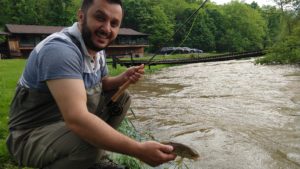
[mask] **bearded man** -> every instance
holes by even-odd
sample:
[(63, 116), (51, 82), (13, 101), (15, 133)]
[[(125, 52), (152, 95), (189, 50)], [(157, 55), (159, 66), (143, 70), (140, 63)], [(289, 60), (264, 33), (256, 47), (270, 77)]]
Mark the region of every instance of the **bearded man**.
[(125, 116), (131, 101), (129, 94), (125, 92), (116, 102), (119, 108), (113, 111), (107, 107), (107, 102), (116, 90), (129, 79), (131, 83), (137, 82), (142, 76), (144, 72), (144, 66), (133, 67), (115, 77), (108, 76), (108, 71), (105, 59), (104, 49), (117, 37), (123, 17), (123, 12), (121, 0), (83, 0), (81, 8), (78, 13), (78, 21), (71, 26), (49, 36), (37, 45), (28, 58), (27, 64), (17, 86), (15, 95), (11, 104), (9, 126), (10, 133), (7, 142), (9, 151), (21, 166), (55, 169), (86, 169), (95, 163), (101, 149), (120, 153), (135, 157), (152, 166), (156, 166), (175, 159), (176, 155), (172, 154), (173, 146), (164, 145), (154, 141), (138, 142), (122, 134), (115, 130)]

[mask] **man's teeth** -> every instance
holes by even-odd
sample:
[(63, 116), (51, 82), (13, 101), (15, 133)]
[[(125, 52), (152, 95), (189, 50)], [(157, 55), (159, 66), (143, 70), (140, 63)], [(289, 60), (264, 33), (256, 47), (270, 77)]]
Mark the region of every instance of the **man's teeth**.
[(106, 35), (102, 34), (104, 33), (98, 32), (96, 34), (97, 36), (102, 38), (106, 38)]

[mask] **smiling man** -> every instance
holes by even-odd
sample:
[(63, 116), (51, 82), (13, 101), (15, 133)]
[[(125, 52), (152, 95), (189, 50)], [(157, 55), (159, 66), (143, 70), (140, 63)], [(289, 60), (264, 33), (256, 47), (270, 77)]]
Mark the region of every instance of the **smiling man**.
[(175, 159), (176, 155), (172, 154), (173, 147), (152, 141), (138, 142), (119, 133), (115, 129), (123, 119), (130, 105), (130, 95), (126, 92), (117, 100), (116, 105), (120, 108), (113, 110), (106, 106), (108, 101), (117, 89), (129, 79), (133, 84), (138, 81), (144, 72), (144, 66), (133, 67), (115, 77), (109, 77), (106, 63), (104, 50), (116, 37), (120, 28), (123, 15), (121, 0), (84, 0), (78, 14), (78, 21), (70, 27), (51, 35), (37, 45), (28, 58), (27, 64), (17, 87), (15, 95), (11, 105), (9, 124), (10, 134), (7, 141), (8, 149), (21, 166), (57, 169), (86, 169), (95, 163), (101, 150), (107, 150), (129, 155), (137, 158), (152, 166), (156, 166)]

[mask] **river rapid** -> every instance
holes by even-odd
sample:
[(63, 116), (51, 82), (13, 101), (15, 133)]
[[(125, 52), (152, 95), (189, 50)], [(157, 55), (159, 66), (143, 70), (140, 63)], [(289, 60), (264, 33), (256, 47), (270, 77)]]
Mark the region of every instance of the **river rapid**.
[[(138, 83), (129, 88), (133, 98), (132, 109), (137, 117), (129, 114), (129, 118), (140, 133), (147, 133), (153, 136), (157, 141), (176, 141), (190, 146), (199, 152), (200, 157), (197, 161), (187, 160), (182, 161), (187, 165), (180, 167), (194, 169), (300, 169), (300, 67), (287, 65), (281, 66), (271, 66), (255, 65), (253, 59), (239, 60), (191, 64), (166, 68), (154, 74), (148, 75)], [(176, 168), (176, 163), (170, 163), (156, 168)]]

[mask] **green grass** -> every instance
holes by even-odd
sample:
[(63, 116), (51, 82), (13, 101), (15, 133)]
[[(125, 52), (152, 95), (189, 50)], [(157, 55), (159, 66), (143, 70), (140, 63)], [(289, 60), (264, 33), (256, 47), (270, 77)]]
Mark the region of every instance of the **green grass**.
[(8, 117), (9, 105), (12, 99), (18, 79), (20, 76), (22, 72), (25, 65), (25, 60), (17, 59), (19, 60), (0, 60), (0, 114), (0, 168), (4, 168), (4, 165), (6, 166), (5, 168), (11, 168), (11, 165), (9, 161), (10, 158), (7, 151), (5, 142), (8, 131), (7, 125), (8, 121)]
[[(154, 57), (152, 61), (162, 60), (169, 59), (182, 59), (199, 58), (208, 57), (218, 55), (227, 54), (229, 53), (203, 53), (195, 54), (197, 53), (193, 53), (191, 54), (180, 54), (164, 55), (157, 55)], [(143, 57), (137, 58), (133, 58), (133, 60), (138, 60), (149, 61), (149, 60), (153, 55), (148, 54)], [(131, 58), (127, 57), (123, 58), (120, 58), (120, 60), (131, 60)], [(107, 61), (110, 62), (113, 60), (110, 58), (108, 58)]]

